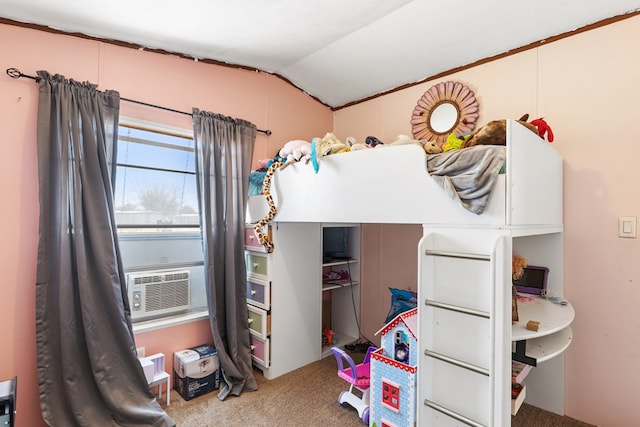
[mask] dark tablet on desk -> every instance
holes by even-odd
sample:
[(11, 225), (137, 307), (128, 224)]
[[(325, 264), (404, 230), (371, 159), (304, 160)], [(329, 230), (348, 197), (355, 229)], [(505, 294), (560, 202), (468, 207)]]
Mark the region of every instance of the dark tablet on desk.
[(540, 295), (546, 294), (547, 284), (547, 280), (549, 269), (545, 267), (535, 266), (528, 266), (524, 268), (524, 272), (521, 278), (513, 281), (517, 291), (521, 293)]

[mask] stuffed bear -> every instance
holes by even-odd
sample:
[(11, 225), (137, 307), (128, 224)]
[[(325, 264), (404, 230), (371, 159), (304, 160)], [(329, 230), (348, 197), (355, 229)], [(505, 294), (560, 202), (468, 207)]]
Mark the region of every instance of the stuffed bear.
[(332, 154), (336, 154), (348, 146), (341, 141), (332, 133), (326, 133), (324, 137), (320, 139), (316, 148), (316, 155), (320, 157)]

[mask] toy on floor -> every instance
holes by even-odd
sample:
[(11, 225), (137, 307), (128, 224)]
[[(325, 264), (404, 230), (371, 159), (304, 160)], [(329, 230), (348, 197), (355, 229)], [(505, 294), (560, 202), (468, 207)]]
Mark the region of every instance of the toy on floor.
[(381, 336), (380, 348), (371, 353), (370, 370), (370, 410), (369, 415), (371, 426), (377, 426), (392, 425), (396, 427), (412, 427), (416, 426), (417, 401), (416, 397), (418, 353), (417, 331), (418, 323), (417, 308), (412, 308), (398, 314), (375, 334)]
[[(334, 355), (338, 364), (338, 376), (346, 381), (350, 384), (349, 390), (341, 392), (338, 398), (338, 402), (344, 406), (348, 405), (357, 410), (359, 416), (365, 425), (369, 425), (369, 415), (370, 355), (376, 348), (372, 346), (368, 349), (363, 362), (360, 364), (356, 365), (351, 357), (343, 350), (337, 347), (332, 347), (331, 351)], [(354, 392), (354, 388), (360, 391), (361, 396), (359, 398)], [(348, 363), (348, 367), (344, 368), (344, 362)]]

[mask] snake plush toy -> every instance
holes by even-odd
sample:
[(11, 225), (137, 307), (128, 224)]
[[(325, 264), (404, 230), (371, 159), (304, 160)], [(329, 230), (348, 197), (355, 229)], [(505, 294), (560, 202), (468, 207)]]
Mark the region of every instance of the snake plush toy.
[(267, 214), (257, 223), (254, 226), (254, 230), (260, 244), (264, 246), (268, 253), (274, 252), (274, 245), (271, 236), (268, 232), (264, 233), (264, 229), (273, 218), (277, 212), (275, 204), (270, 192), (271, 180), (276, 170), (282, 167), (283, 163), (280, 158), (269, 167), (265, 175), (263, 182), (262, 190), (267, 202), (269, 210)]

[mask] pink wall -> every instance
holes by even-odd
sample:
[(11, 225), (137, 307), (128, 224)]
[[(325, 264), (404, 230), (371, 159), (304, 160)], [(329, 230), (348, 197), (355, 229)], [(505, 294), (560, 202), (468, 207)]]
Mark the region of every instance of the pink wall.
[(422, 236), (422, 226), (413, 224), (362, 224), (361, 260), (361, 281), (363, 285), (363, 290), (361, 294), (362, 320), (361, 325), (363, 336), (380, 346), (380, 336), (373, 336), (383, 326), (390, 308), (391, 294), (388, 288), (406, 289), (417, 292), (417, 255), (416, 250), (419, 241)]
[[(635, 45), (640, 36), (640, 17), (636, 17), (446, 77), (466, 83), (475, 91), (481, 106), (480, 124), (502, 117), (515, 118), (526, 112), (547, 118), (557, 136), (554, 145), (565, 158), (565, 294), (575, 307), (574, 339), (566, 354), (566, 413), (570, 416), (602, 427), (640, 425), (640, 408), (636, 403), (635, 387), (640, 381), (640, 325), (634, 304), (640, 299), (639, 240), (617, 239), (617, 216), (637, 216), (640, 208), (638, 154), (633, 125), (640, 114), (640, 52)], [(308, 139), (333, 129), (339, 138), (375, 136), (385, 141), (410, 132), (409, 118), (417, 100), (434, 82), (413, 87), (334, 113), (278, 78), (265, 74), (214, 66), (176, 57), (122, 48), (93, 41), (0, 25), (0, 57), (4, 59), (4, 68), (15, 67), (30, 75), (40, 68), (78, 80), (89, 80), (104, 89), (117, 89), (123, 96), (190, 112), (192, 106), (246, 119), (274, 132), (270, 138), (259, 134), (254, 158), (270, 158), (283, 143), (294, 138)], [(5, 201), (0, 220), (0, 270), (6, 275), (0, 286), (5, 304), (0, 312), (0, 323), (5, 330), (0, 360), (0, 379), (19, 375), (19, 426), (40, 426), (36, 370), (34, 290), (38, 223), (37, 173), (35, 139), (37, 85), (29, 79), (11, 80), (3, 72), (0, 78), (0, 113), (5, 119), (0, 130), (3, 154), (0, 160), (1, 200)], [(387, 287), (415, 284), (416, 256), (413, 249), (420, 234), (420, 227), (367, 225), (363, 229), (364, 241), (379, 244), (382, 248), (364, 245), (362, 282), (372, 279), (372, 293), (378, 300), (363, 300), (363, 328), (368, 336), (378, 329), (388, 310)], [(136, 341), (150, 353), (161, 351), (167, 353), (208, 339), (208, 324), (204, 321), (140, 335)], [(190, 126), (190, 117), (164, 113), (122, 102), (122, 114), (149, 120), (173, 120), (175, 125)]]
[[(0, 105), (2, 153), (0, 157), (0, 198), (3, 202), (0, 218), (0, 270), (5, 278), (0, 283), (3, 305), (0, 311), (1, 337), (0, 350), (0, 381), (18, 375), (18, 426), (33, 427), (44, 425), (40, 415), (36, 372), (35, 303), (36, 258), (38, 235), (38, 199), (36, 137), (37, 83), (28, 79), (13, 80), (4, 73), (4, 69), (14, 67), (29, 75), (35, 75), (37, 70), (45, 70), (78, 80), (98, 84), (100, 89), (113, 89), (119, 91), (121, 96), (188, 112), (194, 107), (251, 121), (261, 129), (270, 129), (274, 133), (269, 137), (258, 133), (253, 159), (272, 158), (278, 148), (290, 139), (309, 139), (332, 130), (333, 115), (329, 109), (280, 79), (268, 74), (216, 66), (172, 56), (156, 54), (73, 37), (53, 34), (0, 24), (0, 56), (3, 60), (3, 70), (0, 80)], [(136, 337), (136, 345), (146, 347), (147, 354), (163, 351), (168, 357), (167, 364), (170, 369), (172, 351), (211, 341), (207, 320), (141, 334)], [(120, 114), (147, 120), (168, 122), (176, 126), (191, 127), (191, 117), (122, 102)]]
[[(638, 165), (640, 150), (634, 128), (640, 116), (640, 51), (636, 44), (640, 37), (640, 16), (622, 21), (467, 70), (441, 79), (462, 81), (473, 89), (480, 103), (479, 125), (501, 117), (517, 118), (528, 112), (533, 118), (544, 116), (557, 135), (553, 146), (564, 156), (565, 294), (577, 311), (573, 327), (573, 340), (565, 355), (565, 409), (567, 415), (599, 426), (624, 427), (640, 424), (640, 409), (636, 390), (640, 381), (640, 323), (637, 306), (640, 296), (640, 245), (637, 239), (617, 238), (618, 217), (640, 215), (640, 169)], [(410, 134), (410, 118), (417, 101), (436, 80), (338, 111), (334, 118), (334, 132), (338, 138), (354, 137), (360, 141), (370, 134), (388, 142), (400, 134)], [(391, 271), (415, 271), (418, 257), (389, 251), (389, 264), (376, 266), (376, 272), (383, 276), (392, 277)], [(384, 306), (384, 314), (363, 316), (367, 333), (380, 327), (366, 322), (376, 318), (383, 319), (389, 306)], [(394, 244), (392, 232), (380, 241), (387, 245)], [(378, 294), (383, 295), (388, 283), (379, 283)], [(367, 283), (367, 271), (363, 271), (363, 283)], [(540, 173), (544, 174), (544, 165), (540, 165)], [(408, 239), (413, 248), (415, 239)]]

